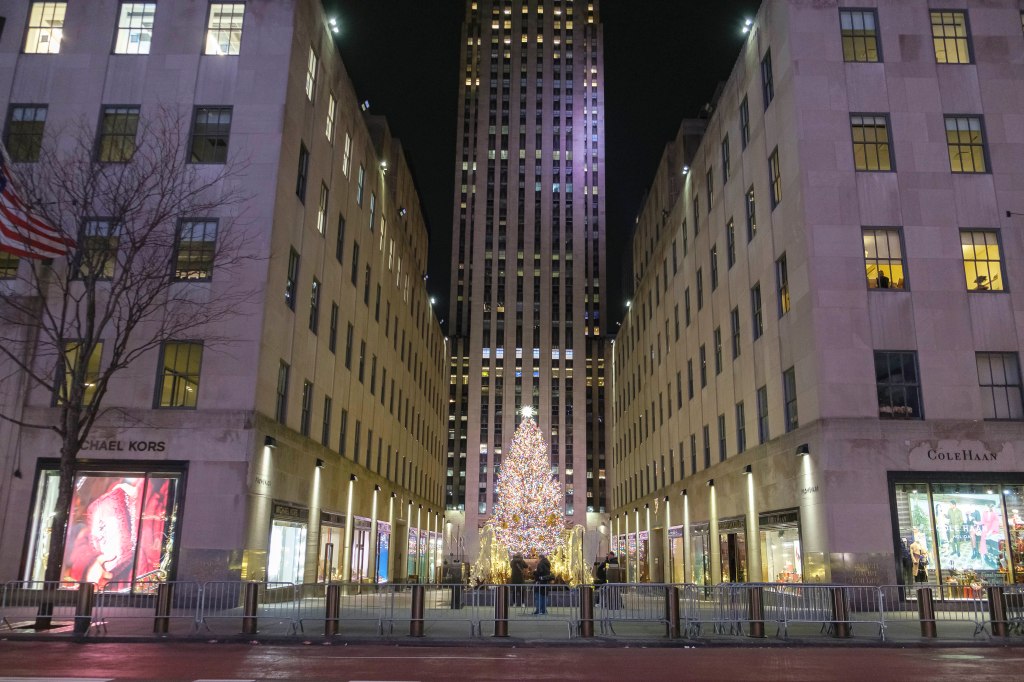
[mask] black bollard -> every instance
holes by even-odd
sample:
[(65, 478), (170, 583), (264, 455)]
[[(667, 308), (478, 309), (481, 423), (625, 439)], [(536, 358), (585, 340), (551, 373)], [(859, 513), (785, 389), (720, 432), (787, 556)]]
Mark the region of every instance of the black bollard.
[(156, 634), (167, 634), (169, 631), (170, 617), (173, 595), (173, 583), (159, 583), (157, 590), (153, 631)]
[(999, 586), (989, 586), (987, 590), (989, 605), (989, 612), (992, 630), (992, 636), (999, 637), (1006, 637), (1008, 633), (1007, 611), (1003, 587)]
[(594, 635), (594, 587), (590, 585), (580, 585), (578, 589), (579, 591), (580, 615), (580, 636), (584, 638), (592, 638)]
[(851, 635), (849, 619), (849, 612), (846, 593), (843, 588), (837, 586), (830, 589), (831, 595), (833, 623), (833, 635), (837, 638), (849, 638)]
[(679, 596), (678, 587), (674, 585), (667, 585), (665, 592), (665, 602), (666, 634), (668, 638), (673, 639), (680, 637), (680, 629)]
[(341, 586), (337, 584), (333, 583), (327, 586), (326, 599), (325, 636), (333, 636), (338, 634), (340, 621), (340, 608)]
[(78, 591), (75, 616), (74, 621), (74, 634), (81, 635), (87, 634), (91, 624), (92, 614), (94, 602), (95, 586), (93, 583), (80, 583)]
[(243, 598), (242, 634), (249, 635), (255, 635), (258, 631), (258, 619), (257, 615), (258, 603), (258, 594), (259, 582), (251, 581), (244, 585)]
[(508, 637), (509, 603), (509, 589), (507, 585), (496, 585), (495, 590), (494, 613), (495, 622), (494, 637)]
[(412, 598), (410, 628), (410, 636), (415, 637), (424, 637), (424, 614), (425, 594), (424, 585), (416, 583), (412, 587)]
[(749, 588), (749, 636), (753, 638), (765, 638), (764, 615), (763, 586), (756, 585)]
[(937, 630), (935, 617), (933, 591), (930, 587), (918, 587), (917, 592), (919, 617), (922, 637), (929, 638), (937, 638)]

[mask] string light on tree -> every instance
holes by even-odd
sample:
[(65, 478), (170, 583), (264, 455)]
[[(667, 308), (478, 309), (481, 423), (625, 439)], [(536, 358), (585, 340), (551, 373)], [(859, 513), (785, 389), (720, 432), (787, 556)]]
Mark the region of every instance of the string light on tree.
[(521, 411), (523, 419), (509, 443), (496, 484), (497, 500), (492, 518), (488, 522), (492, 527), (496, 538), (511, 552), (528, 556), (553, 552), (560, 542), (565, 523), (562, 511), (562, 490), (557, 478), (552, 476), (547, 445), (543, 435), (533, 417), (533, 409), (526, 405)]

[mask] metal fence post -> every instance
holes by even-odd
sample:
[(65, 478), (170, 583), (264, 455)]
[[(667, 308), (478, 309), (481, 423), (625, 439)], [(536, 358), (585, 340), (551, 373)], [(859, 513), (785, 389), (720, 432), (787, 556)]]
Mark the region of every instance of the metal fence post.
[(425, 595), (424, 584), (417, 583), (412, 585), (412, 597), (410, 627), (410, 636), (415, 637), (424, 637), (424, 613)]
[(496, 585), (494, 592), (494, 616), (495, 622), (494, 637), (508, 637), (508, 631), (509, 603), (508, 585)]
[(937, 638), (937, 629), (935, 617), (933, 590), (929, 587), (917, 587), (918, 608), (922, 638)]
[(594, 587), (590, 585), (579, 585), (580, 625), (579, 629), (581, 637), (590, 638), (594, 637)]
[(153, 629), (154, 634), (167, 634), (169, 630), (170, 617), (173, 595), (173, 583), (159, 583), (157, 591)]
[(1007, 611), (1004, 590), (1002, 586), (989, 586), (987, 590), (989, 605), (989, 612), (992, 630), (992, 636), (1002, 637), (1006, 637), (1008, 633)]
[(763, 586), (755, 585), (750, 587), (748, 591), (749, 597), (748, 617), (749, 621), (749, 636), (755, 638), (765, 638), (764, 617)]
[(327, 585), (325, 611), (325, 636), (333, 636), (338, 634), (339, 630), (340, 606), (341, 586), (334, 583)]
[(849, 638), (851, 634), (849, 619), (849, 611), (846, 592), (842, 587), (837, 586), (831, 588), (832, 616), (833, 633), (835, 638)]
[(74, 634), (81, 635), (87, 634), (91, 624), (92, 614), (94, 602), (95, 586), (93, 583), (81, 583), (78, 590), (76, 608), (74, 620)]
[(673, 585), (667, 585), (665, 591), (665, 604), (666, 634), (668, 638), (674, 639), (680, 637), (679, 591), (677, 586)]
[(243, 598), (242, 634), (251, 635), (257, 634), (258, 630), (258, 619), (257, 615), (258, 603), (258, 592), (259, 582), (251, 581), (244, 585)]

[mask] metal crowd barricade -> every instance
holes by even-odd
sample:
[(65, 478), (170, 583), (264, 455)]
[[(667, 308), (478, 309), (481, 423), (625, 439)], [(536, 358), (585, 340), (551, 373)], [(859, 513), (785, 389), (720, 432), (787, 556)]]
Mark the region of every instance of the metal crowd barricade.
[[(779, 627), (776, 635), (788, 639), (790, 626), (796, 624), (805, 624), (820, 625), (819, 633), (831, 634), (835, 617), (832, 597), (835, 587), (830, 585), (782, 584), (773, 587), (765, 596), (766, 603), (765, 608), (766, 618), (776, 621)], [(846, 624), (846, 618), (842, 618), (842, 622)]]
[(0, 605), (0, 624), (6, 624), (9, 629), (13, 630), (23, 623), (30, 623), (34, 625), (39, 617), (50, 618), (51, 627), (71, 624), (75, 621), (78, 583), (69, 583), (34, 581), (11, 581), (4, 584), (2, 605)]
[(699, 636), (705, 627), (709, 626), (714, 634), (743, 635), (743, 623), (748, 619), (749, 605), (749, 595), (743, 584), (722, 583), (712, 586), (688, 585), (684, 593), (684, 603), (681, 617), (686, 619), (688, 635)]
[[(215, 632), (213, 625), (227, 621), (239, 621), (242, 625), (242, 631), (248, 633), (249, 623), (258, 624), (260, 634), (295, 634), (298, 630), (298, 590), (295, 584), (278, 582), (212, 581), (202, 584), (202, 595), (197, 619), (198, 627)], [(247, 588), (255, 591), (254, 608), (251, 613), (246, 610), (244, 601)]]
[(1012, 634), (1024, 634), (1024, 585), (1009, 585), (1004, 588), (1006, 609), (1008, 632)]
[(147, 621), (151, 626), (150, 631), (156, 634), (178, 634), (195, 632), (201, 592), (199, 583), (186, 581), (155, 583), (134, 583), (126, 581), (108, 583), (96, 591), (93, 611), (92, 624), (98, 634), (108, 634), (112, 628), (116, 631), (131, 621)]
[[(383, 636), (393, 631), (395, 588), (391, 584), (325, 583), (297, 585), (296, 626), (298, 631), (305, 632), (305, 623), (310, 622), (323, 623), (324, 632), (329, 634), (328, 619), (335, 617), (339, 633), (347, 636), (358, 635), (374, 635)], [(328, 606), (328, 589), (331, 585), (338, 590), (338, 604)], [(332, 606), (337, 606), (337, 612), (333, 611)]]
[(989, 621), (988, 610), (988, 599), (984, 587), (976, 587), (969, 585), (959, 585), (944, 584), (935, 587), (935, 614), (936, 620), (942, 623), (953, 622), (967, 623), (973, 625), (973, 637), (985, 631)]
[(659, 626), (669, 626), (669, 621), (666, 601), (670, 585), (650, 583), (610, 583), (601, 586), (595, 599), (594, 619), (598, 622), (601, 634), (616, 634), (615, 623), (650, 623)]

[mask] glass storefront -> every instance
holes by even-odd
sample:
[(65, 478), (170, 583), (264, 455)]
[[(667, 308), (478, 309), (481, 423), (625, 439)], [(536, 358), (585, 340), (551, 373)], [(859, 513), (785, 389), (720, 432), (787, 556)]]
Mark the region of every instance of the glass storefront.
[(390, 580), (389, 569), (389, 565), (391, 534), (391, 526), (388, 522), (378, 521), (377, 524), (378, 537), (377, 546), (377, 556), (376, 579), (376, 583), (388, 583)]
[(337, 582), (343, 580), (343, 554), (345, 517), (339, 514), (322, 511), (320, 515), (320, 528), (317, 578), (317, 582)]
[(696, 585), (711, 585), (710, 554), (709, 526), (707, 523), (691, 524), (691, 547), (692, 559), (690, 563), (691, 569), (691, 582)]
[(776, 512), (764, 513), (759, 515), (762, 573), (763, 579), (767, 582), (802, 583), (802, 556), (798, 514), (796, 510)]
[(267, 578), (268, 582), (283, 582), (301, 584), (304, 580), (304, 575), (306, 548), (306, 540), (308, 529), (308, 509), (296, 507), (288, 504), (274, 501), (273, 508), (270, 542), (268, 551)]
[(418, 554), (419, 540), (418, 536), (419, 532), (417, 528), (410, 528), (408, 538), (407, 575), (410, 581), (418, 582), (420, 576), (418, 572)]
[[(149, 591), (154, 584), (173, 578), (173, 563), (176, 557), (181, 495), (183, 491), (183, 471), (135, 470), (83, 470), (75, 473), (74, 491), (70, 508), (61, 577), (63, 583), (93, 582), (99, 590), (130, 591)], [(59, 475), (55, 468), (44, 463), (39, 476), (29, 534), (29, 549), (24, 576), (25, 580), (43, 580), (49, 555), (51, 522), (56, 508)]]
[(670, 527), (668, 532), (670, 553), (670, 572), (666, 577), (666, 581), (677, 583), (686, 581), (685, 572), (685, 540), (682, 526)]
[(371, 532), (371, 520), (367, 518), (356, 516), (354, 520), (352, 544), (352, 582), (363, 582), (371, 579), (370, 571), (373, 561), (373, 550)]
[(896, 514), (899, 533), (899, 545), (895, 548), (903, 583), (924, 582), (977, 587), (987, 584), (1024, 583), (1024, 486), (977, 483), (933, 483), (895, 483)]
[(720, 519), (719, 524), (719, 540), (722, 582), (746, 582), (747, 576), (746, 537), (744, 516)]

